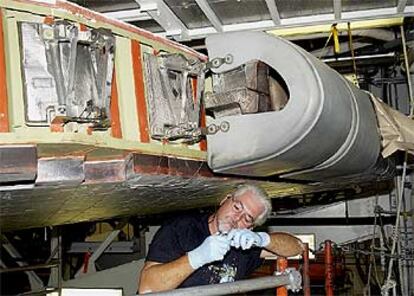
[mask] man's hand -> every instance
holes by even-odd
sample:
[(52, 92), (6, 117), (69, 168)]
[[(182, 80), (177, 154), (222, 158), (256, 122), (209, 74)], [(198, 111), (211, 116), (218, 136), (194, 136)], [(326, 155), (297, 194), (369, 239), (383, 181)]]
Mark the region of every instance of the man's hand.
[(267, 233), (263, 232), (254, 232), (250, 230), (246, 229), (233, 229), (228, 233), (227, 238), (230, 242), (231, 246), (238, 248), (242, 248), (244, 250), (249, 249), (253, 246), (256, 246), (264, 248), (270, 243), (270, 237)]
[(212, 235), (207, 237), (201, 245), (192, 251), (188, 252), (188, 257), (190, 265), (193, 269), (197, 269), (202, 266), (209, 263), (223, 259), (225, 255), (230, 249), (230, 242), (226, 236), (218, 235)]

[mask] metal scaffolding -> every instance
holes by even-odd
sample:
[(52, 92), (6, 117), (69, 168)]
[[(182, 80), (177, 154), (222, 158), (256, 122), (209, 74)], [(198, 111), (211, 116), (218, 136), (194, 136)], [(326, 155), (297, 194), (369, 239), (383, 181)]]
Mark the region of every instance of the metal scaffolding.
[(192, 287), (147, 294), (149, 296), (193, 296), (195, 295), (200, 296), (209, 296), (233, 294), (265, 289), (273, 288), (281, 286), (286, 286), (286, 288), (293, 291), (297, 291), (301, 289), (302, 276), (296, 269), (288, 268), (281, 274), (271, 276), (261, 277), (256, 279), (242, 280), (230, 283), (225, 283)]

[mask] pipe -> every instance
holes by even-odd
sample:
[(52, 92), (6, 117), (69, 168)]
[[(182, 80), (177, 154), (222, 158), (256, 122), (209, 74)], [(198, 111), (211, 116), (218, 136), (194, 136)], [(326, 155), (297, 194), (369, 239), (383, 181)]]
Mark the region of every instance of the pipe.
[[(288, 265), (288, 263), (287, 259), (283, 257), (279, 257), (278, 259), (277, 257), (277, 271), (280, 272), (284, 272), (286, 269)], [(278, 287), (276, 290), (276, 295), (279, 296), (287, 296), (288, 294), (286, 287)]]
[(306, 243), (303, 245), (305, 246), (303, 254), (303, 284), (304, 296), (310, 296), (311, 294), (310, 284), (309, 269), (309, 245), (310, 244)]
[(206, 296), (223, 295), (239, 293), (278, 287), (278, 286), (287, 285), (291, 286), (298, 282), (300, 278), (300, 273), (295, 270), (290, 270), (289, 272), (281, 275), (269, 276), (254, 279), (242, 280), (230, 283), (226, 283), (206, 285), (159, 292), (145, 294), (149, 296), (162, 296), (166, 295), (171, 296)]
[(34, 270), (39, 269), (44, 269), (51, 268), (55, 267), (59, 265), (58, 263), (48, 263), (50, 264), (46, 264), (32, 265), (24, 266), (9, 268), (1, 268), (0, 270), (0, 274), (2, 273), (17, 272)]
[(331, 242), (330, 240), (326, 240), (325, 243), (325, 247), (324, 251), (325, 257), (325, 286), (326, 296), (333, 296), (333, 260)]

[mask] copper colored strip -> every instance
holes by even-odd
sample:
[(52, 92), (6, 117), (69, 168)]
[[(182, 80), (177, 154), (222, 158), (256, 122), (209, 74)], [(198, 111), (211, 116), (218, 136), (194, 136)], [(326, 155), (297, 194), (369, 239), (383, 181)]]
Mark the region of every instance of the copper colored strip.
[(165, 174), (165, 175), (169, 174), (168, 162), (168, 158), (166, 157), (141, 154), (134, 154), (134, 172), (138, 174), (154, 174), (158, 175), (161, 174)]
[(52, 16), (46, 16), (43, 21), (44, 24), (49, 25), (53, 25), (54, 23), (54, 17)]
[(126, 174), (129, 170), (128, 161), (128, 156), (123, 159), (113, 159), (90, 161), (84, 161), (84, 168), (85, 178), (84, 182), (90, 184), (96, 184), (118, 182), (122, 182), (126, 180)]
[(137, 105), (137, 111), (139, 126), (140, 134), (140, 138), (141, 142), (147, 143), (150, 141), (148, 132), (147, 109), (145, 98), (145, 93), (143, 76), (143, 72), (141, 60), (141, 50), (139, 42), (135, 40), (131, 40), (131, 46), (132, 56), (133, 68), (135, 87), (135, 93)]
[(50, 126), (51, 133), (52, 132), (64, 132), (64, 128), (62, 123), (52, 123)]
[(82, 32), (86, 32), (88, 29), (86, 25), (81, 23), (79, 25), (79, 30)]
[(193, 101), (195, 103), (197, 103), (197, 78), (191, 78), (192, 87), (192, 91)]
[(0, 132), (9, 132), (9, 123), (8, 106), (7, 85), (6, 74), (5, 51), (4, 37), (3, 24), (3, 11), (1, 8), (0, 13)]
[(175, 176), (190, 177), (213, 177), (213, 174), (204, 161), (198, 161), (185, 159), (169, 158), (164, 156), (160, 156), (140, 154), (134, 154), (134, 172), (138, 174), (172, 175)]
[(118, 94), (116, 78), (116, 72), (114, 67), (112, 78), (111, 91), (110, 113), (111, 117), (111, 129), (112, 137), (117, 138), (122, 138), (122, 133), (120, 119), (119, 109), (118, 98)]
[[(206, 115), (205, 110), (203, 104), (201, 107), (200, 122), (200, 126), (202, 127), (206, 127)], [(202, 139), (199, 144), (200, 150), (203, 151), (207, 151), (207, 141), (206, 139)]]
[(50, 128), (51, 132), (64, 132), (64, 126), (66, 122), (67, 124), (66, 118), (61, 116), (57, 116), (51, 121)]
[[(197, 99), (197, 80), (196, 78), (192, 78), (192, 82), (193, 98), (194, 102), (197, 103), (196, 101)], [(205, 110), (203, 106), (202, 104), (200, 110), (201, 110), (200, 115), (200, 125), (201, 127), (205, 127), (206, 125), (205, 114)], [(201, 151), (206, 151), (207, 149), (207, 144), (206, 139), (202, 139), (199, 144), (199, 147)]]

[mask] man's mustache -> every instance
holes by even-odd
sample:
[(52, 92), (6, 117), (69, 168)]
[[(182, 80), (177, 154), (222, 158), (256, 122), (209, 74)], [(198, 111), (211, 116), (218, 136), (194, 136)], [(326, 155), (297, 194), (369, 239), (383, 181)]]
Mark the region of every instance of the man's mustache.
[(218, 220), (218, 222), (219, 226), (223, 226), (227, 225), (231, 227), (229, 228), (232, 229), (237, 228), (237, 222), (233, 219), (229, 217), (221, 219)]

